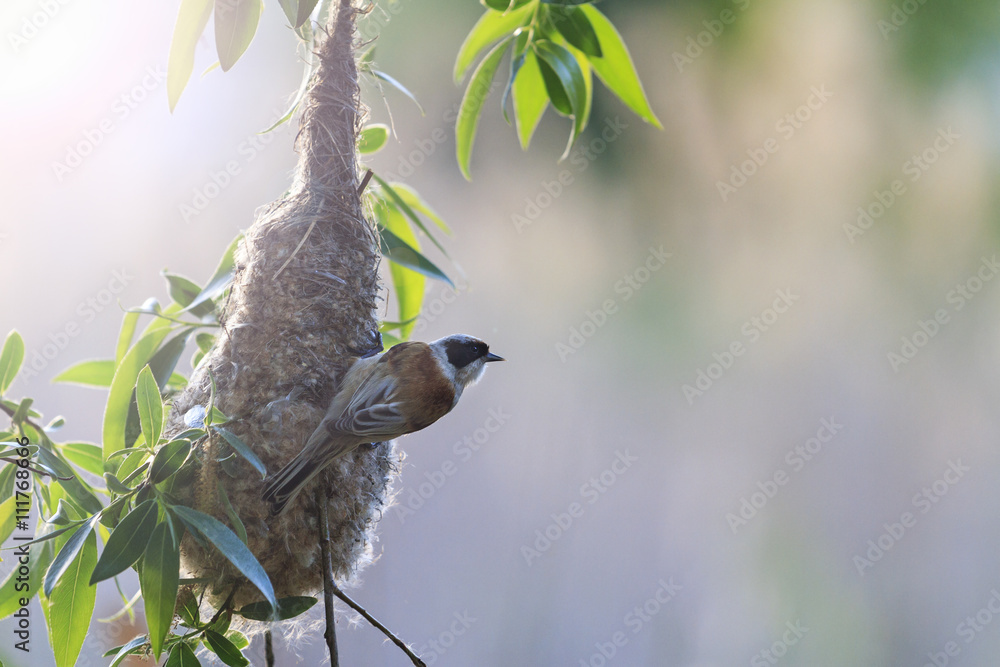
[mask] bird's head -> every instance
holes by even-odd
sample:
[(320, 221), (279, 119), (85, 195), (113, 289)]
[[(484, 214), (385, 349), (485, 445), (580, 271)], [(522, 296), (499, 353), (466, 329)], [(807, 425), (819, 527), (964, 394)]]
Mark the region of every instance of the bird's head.
[(481, 340), (464, 334), (454, 334), (435, 341), (430, 344), (431, 349), (459, 390), (476, 382), (482, 375), (488, 362), (505, 360), (503, 358), (489, 351), (489, 346)]

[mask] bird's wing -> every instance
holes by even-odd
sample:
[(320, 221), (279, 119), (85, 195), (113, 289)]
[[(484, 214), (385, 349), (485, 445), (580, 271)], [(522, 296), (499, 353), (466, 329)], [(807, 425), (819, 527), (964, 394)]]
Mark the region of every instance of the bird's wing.
[(397, 392), (396, 381), (391, 377), (375, 372), (361, 385), (340, 417), (327, 426), (331, 432), (347, 433), (363, 438), (369, 438), (373, 440), (393, 438), (407, 432), (407, 420), (402, 411), (402, 404), (394, 399)]

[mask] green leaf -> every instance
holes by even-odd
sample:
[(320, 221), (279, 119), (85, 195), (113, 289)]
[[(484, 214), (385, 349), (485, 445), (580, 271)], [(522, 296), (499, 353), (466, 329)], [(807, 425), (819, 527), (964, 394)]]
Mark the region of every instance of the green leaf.
[(154, 447), (158, 444), (162, 428), (163, 412), (163, 406), (160, 392), (149, 366), (147, 365), (139, 373), (136, 386), (136, 399), (142, 433), (149, 447)]
[(489, 52), (476, 69), (464, 94), (458, 114), (456, 125), (456, 145), (457, 157), (461, 171), (467, 180), (471, 180), (469, 168), (476, 130), (484, 103), (489, 94), (493, 78), (503, 56), (513, 38), (507, 38), (498, 44)]
[(580, 7), (557, 6), (552, 8), (549, 14), (552, 23), (556, 28), (570, 44), (587, 55), (593, 57), (602, 57), (602, 52), (599, 39), (587, 16)]
[(197, 297), (187, 306), (186, 310), (190, 310), (209, 300), (214, 299), (225, 291), (232, 281), (235, 263), (235, 252), (243, 237), (241, 233), (228, 246), (213, 274)]
[(9, 332), (0, 353), (0, 396), (4, 393), (13, 381), (20, 369), (24, 356), (24, 345), (22, 337), (15, 329)]
[(158, 388), (164, 387), (171, 376), (186, 346), (188, 338), (193, 329), (186, 328), (164, 344), (150, 359), (148, 364)]
[(200, 667), (200, 663), (197, 658), (194, 652), (188, 644), (183, 642), (177, 642), (171, 649), (167, 660), (164, 667)]
[(245, 459), (256, 469), (261, 473), (262, 479), (267, 476), (266, 468), (263, 463), (252, 449), (237, 436), (229, 430), (220, 426), (215, 428), (236, 452)]
[(533, 51), (528, 50), (525, 55), (525, 60), (512, 86), (513, 103), (518, 134), (522, 148), (526, 150), (548, 104), (549, 100), (537, 57)]
[(373, 154), (382, 148), (388, 140), (389, 134), (389, 126), (382, 124), (372, 124), (365, 127), (361, 132), (358, 141), (358, 149), (361, 154)]
[(205, 638), (209, 646), (218, 656), (223, 663), (232, 667), (246, 667), (250, 662), (244, 657), (240, 651), (231, 641), (221, 634), (213, 630), (209, 629), (205, 631)]
[[(542, 40), (535, 44), (536, 53), (540, 59), (552, 72), (548, 74), (543, 66), (542, 73), (553, 104), (560, 112), (565, 113), (565, 104), (569, 104), (569, 110), (574, 119), (574, 125), (563, 158), (567, 156), (572, 145), (582, 130), (586, 117), (586, 111), (588, 107), (587, 86), (583, 73), (577, 61), (571, 52), (565, 48), (548, 40)], [(553, 95), (555, 89), (551, 77), (551, 73), (558, 77), (558, 81), (567, 99), (558, 101)]]
[(72, 523), (79, 525), (80, 519), (79, 513), (75, 509), (64, 497), (57, 500), (57, 508), (55, 513), (45, 521), (51, 524), (63, 526)]
[(298, 12), (298, 0), (279, 0), (279, 4), (289, 23), (293, 28), (296, 27)]
[(397, 194), (409, 207), (425, 216), (435, 223), (441, 230), (447, 234), (451, 235), (451, 230), (441, 217), (424, 201), (416, 191), (407, 185), (399, 182), (392, 182), (391, 185)]
[(275, 605), (275, 597), (273, 587), (265, 571), (250, 551), (228, 527), (212, 517), (187, 507), (178, 505), (170, 508), (191, 530), (216, 546), (221, 553), (245, 576), (256, 586), (271, 604)]
[(171, 331), (167, 328), (158, 328), (143, 335), (123, 358), (116, 371), (110, 387), (109, 395), (104, 414), (102, 440), (105, 460), (111, 453), (125, 448), (125, 427), (133, 395), (133, 390), (140, 371), (150, 360), (162, 341)]
[(44, 448), (40, 448), (37, 453), (37, 463), (53, 471), (59, 478), (58, 483), (83, 509), (90, 513), (100, 512), (104, 507), (94, 494), (89, 485), (85, 483), (76, 475), (74, 470), (54, 452)]
[(192, 628), (197, 628), (200, 624), (200, 614), (198, 602), (193, 592), (188, 587), (179, 593), (178, 598), (178, 613), (183, 623)]
[(299, 5), (298, 9), (297, 20), (293, 27), (298, 28), (304, 24), (309, 18), (318, 1), (319, 0), (299, 0)]
[(246, 649), (249, 645), (249, 641), (243, 633), (236, 631), (229, 631), (225, 636), (239, 649)]
[(112, 377), (113, 376), (114, 368), (121, 360), (128, 350), (135, 332), (140, 314), (136, 312), (126, 312), (124, 316), (122, 325), (116, 347), (116, 352), (114, 365), (108, 377), (108, 386)]
[(57, 667), (73, 667), (79, 656), (90, 625), (96, 598), (96, 588), (90, 585), (88, 581), (97, 561), (96, 536), (88, 530), (83, 546), (65, 570), (65, 573), (47, 596), (46, 605), (50, 645), (52, 646)]
[[(278, 612), (276, 620), (286, 620), (302, 614), (316, 604), (318, 598), (305, 596), (295, 596), (278, 599)], [(262, 621), (272, 620), (272, 607), (269, 603), (261, 601), (248, 604), (235, 612), (239, 615), (251, 620)]]
[(12, 496), (0, 503), (0, 544), (5, 544), (15, 528), (16, 522), (16, 496)]
[(628, 50), (621, 37), (613, 25), (599, 10), (589, 5), (585, 5), (580, 8), (589, 20), (601, 44), (603, 56), (599, 58), (591, 57), (590, 61), (601, 80), (631, 109), (642, 118), (661, 130), (662, 125), (651, 109)]
[(169, 442), (160, 447), (155, 456), (150, 469), (150, 480), (153, 484), (157, 484), (167, 479), (179, 469), (187, 459), (192, 449), (191, 444), (188, 440), (181, 439)]
[(108, 657), (114, 653), (115, 657), (108, 667), (116, 667), (129, 655), (139, 653), (148, 642), (147, 637), (143, 635), (134, 638), (127, 643), (119, 647), (110, 650), (105, 653), (103, 657)]
[(91, 534), (94, 527), (98, 521), (99, 515), (94, 515), (87, 521), (80, 525), (76, 532), (72, 534), (59, 551), (46, 572), (43, 583), (44, 596), (49, 597), (60, 579), (75, 561), (78, 554), (84, 546), (84, 542)]
[(530, 0), (481, 0), (481, 3), (485, 6), (491, 9), (502, 12), (518, 8), (532, 1)]
[(86, 471), (98, 476), (103, 476), (104, 470), (102, 452), (100, 446), (90, 443), (68, 443), (60, 445), (60, 449), (65, 457), (74, 464)]
[(421, 115), (425, 115), (424, 110), (415, 96), (402, 84), (397, 80), (385, 72), (377, 70), (371, 70), (372, 75), (390, 84), (411, 100), (417, 107), (420, 111)]
[(230, 521), (239, 539), (246, 545), (248, 541), (245, 526), (233, 507), (226, 491), (220, 479), (217, 484), (219, 492), (227, 517)]
[(373, 177), (383, 190), (395, 204), (401, 212), (409, 218), (431, 240), (446, 257), (448, 256), (443, 246), (436, 240), (404, 198), (389, 184), (383, 179), (377, 175), (373, 175)]
[(227, 71), (233, 66), (246, 50), (253, 38), (257, 28), (263, 6), (261, 0), (215, 0), (215, 31), (217, 52), (222, 70)]
[[(189, 336), (193, 329), (188, 327), (161, 346), (149, 360), (148, 364), (158, 387), (163, 387), (172, 375), (175, 368), (184, 350)], [(141, 422), (134, 390), (129, 407), (124, 436), (124, 443), (128, 446), (133, 445), (141, 432)], [(151, 447), (157, 443), (148, 443)]]
[(117, 575), (135, 563), (145, 550), (157, 521), (158, 507), (155, 500), (149, 499), (139, 505), (126, 515), (110, 535), (89, 582), (94, 584)]
[(213, 0), (182, 0), (170, 48), (168, 60), (167, 89), (170, 112), (174, 110), (181, 94), (189, 81), (194, 65), (195, 50), (199, 39), (205, 28), (212, 10)]
[(167, 279), (169, 293), (173, 301), (184, 307), (188, 306), (200, 292), (201, 288), (191, 280), (183, 276), (176, 274), (172, 274), (164, 271), (162, 275)]
[(168, 518), (156, 524), (145, 550), (140, 576), (140, 584), (144, 601), (151, 645), (154, 654), (158, 660), (163, 647), (163, 642), (169, 631), (173, 620), (179, 580), (179, 549), (174, 540)]
[(15, 472), (18, 466), (10, 465), (0, 467), (0, 499), (6, 499), (13, 496), (14, 492)]
[(196, 344), (199, 350), (204, 353), (208, 352), (214, 344), (215, 340), (215, 336), (212, 334), (203, 332), (196, 335)]
[(425, 275), (445, 282), (454, 288), (454, 284), (441, 270), (422, 254), (406, 243), (390, 230), (384, 227), (379, 227), (380, 250), (387, 259)]
[(16, 410), (10, 419), (13, 424), (19, 424), (24, 422), (30, 415), (30, 407), (35, 400), (31, 398), (24, 398), (17, 406)]
[[(400, 327), (400, 338), (407, 339), (420, 313), (425, 291), (426, 280), (425, 276), (394, 262), (389, 265), (398, 307), (398, 316), (401, 321), (411, 320), (410, 324)], [(420, 247), (417, 238), (403, 216), (396, 207), (384, 203), (375, 209), (379, 222), (388, 230), (396, 234), (406, 243), (416, 249)]]
[(497, 41), (511, 34), (518, 28), (527, 24), (531, 18), (533, 7), (529, 6), (524, 6), (508, 13), (490, 10), (483, 14), (466, 37), (458, 52), (454, 69), (454, 79), (456, 84), (461, 82), (469, 68), (482, 52)]
[(501, 108), (505, 121), (510, 124), (510, 120), (507, 109), (507, 101), (512, 90), (513, 84), (516, 79), (519, 72), (525, 61), (527, 52), (528, 41), (532, 33), (529, 31), (519, 30), (515, 37), (513, 50), (510, 62), (510, 74), (508, 78), (508, 82), (501, 99)]
[(104, 484), (111, 493), (116, 493), (121, 496), (126, 496), (132, 493), (132, 489), (126, 486), (122, 482), (118, 477), (108, 472), (104, 473)]
[[(26, 549), (28, 553), (28, 561), (26, 565), (29, 572), (27, 580), (27, 590), (24, 586), (23, 575), (18, 573), (18, 569), (14, 567), (0, 586), (0, 618), (6, 618), (10, 616), (21, 606), (20, 599), (25, 598), (30, 601), (39, 591), (41, 578), (51, 562), (54, 554), (54, 549), (52, 541), (46, 541), (36, 548)], [(17, 558), (21, 555), (18, 549), (29, 544), (28, 542), (18, 543), (13, 552)], [(53, 533), (60, 533), (65, 531), (60, 530)], [(18, 576), (23, 578), (18, 582)]]
[[(50, 541), (79, 526), (83, 522), (75, 522), (69, 525), (43, 533), (43, 534), (28, 541), (20, 542), (14, 547), (25, 547), (43, 543)], [(55, 524), (47, 524), (51, 526)], [(47, 562), (46, 568), (49, 566)]]

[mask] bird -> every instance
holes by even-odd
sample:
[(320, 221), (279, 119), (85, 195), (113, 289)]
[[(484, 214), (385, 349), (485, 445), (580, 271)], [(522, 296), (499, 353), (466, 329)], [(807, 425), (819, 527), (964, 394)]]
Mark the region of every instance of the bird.
[(452, 410), (457, 404), (465, 388), (477, 382), (483, 375), (486, 363), (505, 360), (489, 350), (489, 346), (480, 339), (464, 334), (453, 334), (429, 343), (414, 341), (397, 343), (384, 353), (356, 359), (350, 367), (322, 420), (310, 436), (302, 450), (269, 481), (262, 494), (263, 500), (270, 503), (273, 516), (282, 514), (302, 489), (333, 461), (363, 444), (390, 440), (426, 428)]

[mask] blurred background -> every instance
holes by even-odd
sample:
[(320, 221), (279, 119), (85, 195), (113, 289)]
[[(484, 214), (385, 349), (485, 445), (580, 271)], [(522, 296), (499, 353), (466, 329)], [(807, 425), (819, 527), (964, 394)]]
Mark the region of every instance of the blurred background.
[[(374, 10), (361, 32), (378, 38), (376, 63), (415, 92), (427, 115), (393, 90), (385, 93), (398, 139), (370, 162), (380, 172), (406, 178), (452, 225), (449, 271), (461, 289), (431, 283), (417, 337), (427, 341), (452, 332), (476, 333), (506, 358), (441, 422), (398, 443), (407, 455), (396, 506), (380, 522), (379, 557), (353, 595), (434, 665), (995, 665), (1000, 643), (1000, 460), (997, 455), (1000, 347), (997, 181), (1000, 17), (994, 2), (781, 0), (601, 3), (626, 39), (663, 132), (647, 125), (598, 84), (592, 121), (569, 160), (558, 162), (570, 124), (549, 111), (526, 154), (502, 119), (496, 93), (486, 105), (467, 183), (456, 168), (452, 121), (462, 91), (450, 80), (454, 56), (483, 7), (473, 1), (402, 0)], [(166, 295), (163, 268), (205, 282), (230, 240), (291, 182), (293, 127), (258, 136), (284, 110), (302, 72), (277, 2), (269, 3), (251, 48), (231, 72), (200, 74), (216, 60), (211, 25), (197, 52), (194, 77), (172, 116), (166, 105), (165, 66), (178, 0), (154, 3), (6, 0), (0, 13), (0, 95), (3, 289), (0, 334), (17, 327), (27, 343), (27, 367), (10, 394), (32, 396), (45, 417), (65, 415), (64, 440), (98, 440), (105, 393), (49, 381), (79, 359), (111, 357), (123, 308)], [(406, 665), (406, 658), (368, 626), (339, 623), (342, 665)], [(145, 631), (139, 618), (94, 624), (79, 665), (104, 665), (103, 651)], [(326, 658), (318, 631), (308, 641), (278, 642), (278, 664), (316, 664)], [(36, 600), (30, 665), (52, 665)], [(0, 622), (0, 658), (7, 664), (30, 664), (14, 651), (10, 619)], [(101, 586), (96, 616), (109, 617), (122, 606), (113, 587)], [(389, 119), (381, 94), (366, 90), (373, 120)]]

